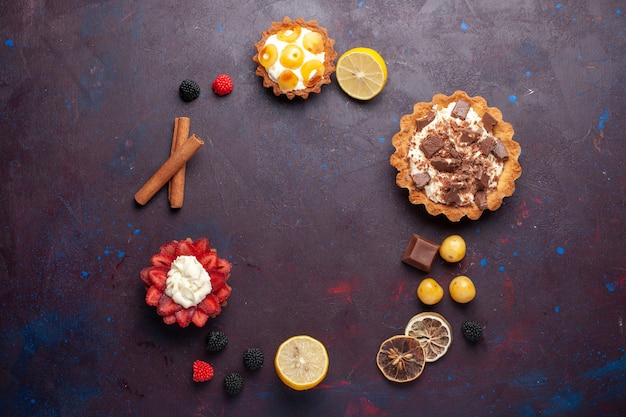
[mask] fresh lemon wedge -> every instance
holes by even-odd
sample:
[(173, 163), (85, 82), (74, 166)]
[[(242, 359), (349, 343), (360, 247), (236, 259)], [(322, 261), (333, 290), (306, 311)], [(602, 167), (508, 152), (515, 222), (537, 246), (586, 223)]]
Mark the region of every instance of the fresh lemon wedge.
[(327, 373), (329, 365), (329, 359), (326, 348), (321, 342), (314, 338), (306, 335), (298, 335), (288, 339), (281, 344), (278, 349), (275, 358), (275, 365), (276, 371), (279, 377), (286, 385), (295, 390), (301, 391), (310, 389), (318, 385), (325, 377)]
[(361, 100), (370, 100), (379, 94), (385, 86), (387, 79), (387, 68), (385, 62), (378, 52), (370, 48), (362, 47), (358, 47), (347, 51), (339, 58), (336, 67), (336, 78), (342, 90), (348, 95), (353, 98)]

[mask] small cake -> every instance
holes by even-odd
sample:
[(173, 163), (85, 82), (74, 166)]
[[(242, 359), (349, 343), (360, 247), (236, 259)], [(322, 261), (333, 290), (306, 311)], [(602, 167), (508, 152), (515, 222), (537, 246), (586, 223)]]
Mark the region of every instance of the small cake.
[(306, 99), (310, 93), (319, 93), (322, 85), (331, 83), (331, 75), (335, 70), (334, 61), (338, 55), (334, 48), (335, 41), (328, 36), (327, 29), (319, 26), (315, 20), (305, 21), (302, 17), (295, 20), (285, 17), (282, 22), (273, 22), (269, 30), (262, 32), (262, 37), (255, 45), (257, 52), (252, 59), (258, 66), (255, 73), (263, 78), (263, 86), (273, 89), (275, 96), (286, 95), (290, 100), (297, 96)]
[(172, 241), (161, 246), (159, 253), (152, 256), (150, 261), (151, 266), (145, 268), (140, 272), (140, 276), (145, 285), (146, 291), (145, 301), (149, 305), (157, 308), (157, 312), (166, 324), (178, 323), (179, 327), (186, 327), (193, 322), (197, 327), (203, 327), (209, 318), (213, 318), (221, 313), (221, 308), (225, 306), (231, 293), (231, 287), (225, 282), (230, 278), (231, 263), (224, 259), (219, 258), (216, 250), (211, 248), (208, 239), (199, 239), (195, 241), (188, 239), (181, 241)]
[(504, 122), (500, 110), (488, 106), (483, 97), (469, 97), (464, 91), (457, 91), (449, 97), (438, 93), (429, 104), (424, 102), (415, 104), (413, 113), (402, 117), (400, 121), (401, 130), (391, 139), (396, 150), (390, 158), (391, 165), (397, 168), (396, 184), (408, 189), (410, 202), (417, 205), (423, 204), (430, 215), (444, 214), (450, 221), (458, 221), (466, 216), (474, 220), (478, 219), (485, 210), (498, 210), (504, 198), (513, 194), (515, 187), (514, 181), (520, 177), (522, 170), (518, 160), (521, 150), (519, 144), (513, 140), (514, 130), (511, 124)]

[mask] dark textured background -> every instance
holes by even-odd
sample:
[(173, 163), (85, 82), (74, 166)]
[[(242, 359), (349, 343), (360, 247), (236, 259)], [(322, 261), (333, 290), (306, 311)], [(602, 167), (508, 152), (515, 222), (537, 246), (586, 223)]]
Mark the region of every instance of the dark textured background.
[[(204, 1), (167, 2), (135, 1), (22, 0), (3, 3), (0, 19), (0, 226), (0, 408), (10, 416), (394, 416), (410, 411), (423, 416), (620, 416), (626, 408), (626, 338), (623, 325), (626, 301), (626, 179), (624, 133), (626, 126), (626, 4), (621, 1), (365, 1)], [(395, 186), (395, 169), (388, 164), (399, 118), (436, 93), (450, 94), (458, 88), (483, 97), (514, 125), (524, 171), (514, 195), (497, 211), (456, 225), (409, 204), (406, 191)], [(254, 74), (253, 45), (272, 22), (285, 16), (315, 19), (328, 29), (340, 54), (355, 46), (378, 49), (388, 64), (389, 80), (382, 94), (366, 104), (349, 99), (334, 82), (306, 101), (276, 98)], [(430, 274), (445, 286), (458, 273), (474, 278), (479, 296), (464, 308), (446, 298), (434, 308), (453, 323), (455, 340), (446, 357), (428, 366), (418, 381), (400, 386), (386, 381), (374, 365), (380, 341), (402, 332), (408, 319), (424, 309), (414, 295), (419, 280), (427, 275), (399, 262), (402, 251), (414, 231), (438, 242), (451, 233), (463, 234), (469, 247), (465, 260), (453, 266), (437, 260)], [(139, 273), (162, 243), (188, 237), (206, 237), (234, 266), (230, 282), (234, 292), (222, 314), (203, 329), (166, 326), (146, 303)], [(191, 117), (191, 130), (207, 142), (188, 164), (186, 201), (181, 211), (169, 210), (165, 188), (144, 208), (135, 205), (132, 196), (168, 156), (174, 117)], [(332, 364), (324, 384), (308, 392), (291, 392), (277, 378), (271, 361), (279, 342), (296, 333), (308, 333), (326, 343)], [(244, 372), (240, 355), (248, 346), (258, 346), (266, 353), (266, 366), (255, 374)], [(210, 356), (202, 346), (208, 329), (221, 329), (231, 337), (226, 351)], [(472, 347), (460, 335), (460, 322), (476, 319), (485, 325), (484, 342)], [(203, 385), (191, 382), (191, 364), (196, 358), (213, 362), (216, 379)], [(242, 395), (226, 398), (220, 381), (228, 372), (241, 371), (247, 381)], [(186, 105), (176, 94), (183, 78), (196, 79), (204, 90), (200, 99)], [(230, 73), (236, 85), (232, 94), (221, 98), (211, 93), (210, 82), (221, 72)]]

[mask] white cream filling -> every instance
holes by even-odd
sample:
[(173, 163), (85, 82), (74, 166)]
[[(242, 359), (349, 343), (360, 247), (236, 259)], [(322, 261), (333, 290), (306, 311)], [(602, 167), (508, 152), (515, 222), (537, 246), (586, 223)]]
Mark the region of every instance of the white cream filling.
[(195, 306), (199, 303), (211, 292), (212, 288), (209, 274), (195, 256), (179, 256), (173, 262), (167, 275), (165, 293), (169, 296), (177, 303), (186, 308)]

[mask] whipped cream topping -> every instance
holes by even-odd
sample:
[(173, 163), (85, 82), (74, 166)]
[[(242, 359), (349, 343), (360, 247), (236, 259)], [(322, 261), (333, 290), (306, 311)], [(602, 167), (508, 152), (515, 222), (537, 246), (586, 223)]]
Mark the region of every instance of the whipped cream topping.
[(195, 256), (179, 256), (173, 262), (167, 275), (165, 293), (169, 296), (177, 303), (185, 308), (195, 306), (199, 303), (211, 292), (212, 288), (209, 274)]
[[(431, 179), (423, 186), (423, 190), (431, 201), (443, 204), (450, 204), (449, 195), (451, 187), (454, 187), (455, 202), (456, 206), (467, 206), (474, 203), (478, 182), (483, 189), (484, 193), (488, 194), (496, 189), (499, 177), (503, 169), (504, 161), (498, 159), (490, 151), (486, 156), (481, 150), (480, 143), (485, 140), (497, 140), (485, 129), (480, 117), (471, 107), (464, 120), (451, 115), (457, 102), (452, 102), (445, 108), (438, 109), (436, 105), (431, 110), (436, 113), (432, 121), (413, 135), (409, 143), (408, 156), (411, 177), (416, 178), (427, 174)], [(428, 158), (420, 147), (424, 140), (432, 134), (443, 139), (444, 146), (437, 154), (440, 163), (455, 163), (461, 168), (442, 171), (434, 167), (432, 156)], [(462, 140), (463, 132), (472, 132), (475, 138), (471, 143)]]
[[(273, 44), (278, 49), (278, 55), (279, 57), (286, 46), (292, 44), (299, 46), (304, 52), (304, 59), (303, 63), (314, 59), (324, 63), (325, 56), (325, 52), (315, 54), (307, 50), (303, 45), (303, 39), (306, 34), (312, 32), (309, 28), (302, 27), (300, 35), (294, 42), (287, 42), (280, 40), (276, 34), (269, 36), (264, 45)], [(276, 62), (266, 69), (269, 76), (272, 81), (277, 82), (280, 75), (286, 68), (281, 64), (278, 58)], [(302, 66), (297, 69), (291, 69), (297, 76), (299, 80), (294, 90), (301, 90), (306, 88), (303, 75), (301, 71)], [(313, 73), (310, 78), (313, 78)]]

